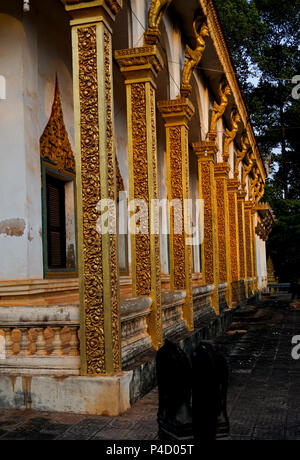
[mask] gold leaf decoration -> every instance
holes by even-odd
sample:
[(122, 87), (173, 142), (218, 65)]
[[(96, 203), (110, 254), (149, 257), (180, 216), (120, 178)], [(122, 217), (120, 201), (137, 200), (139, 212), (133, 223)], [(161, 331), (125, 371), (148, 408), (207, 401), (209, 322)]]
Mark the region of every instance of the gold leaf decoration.
[(57, 77), (56, 80), (54, 101), (52, 106), (52, 110), (50, 118), (40, 140), (40, 149), (41, 157), (52, 162), (62, 171), (64, 170), (75, 171), (75, 161), (73, 153), (64, 121), (59, 88)]

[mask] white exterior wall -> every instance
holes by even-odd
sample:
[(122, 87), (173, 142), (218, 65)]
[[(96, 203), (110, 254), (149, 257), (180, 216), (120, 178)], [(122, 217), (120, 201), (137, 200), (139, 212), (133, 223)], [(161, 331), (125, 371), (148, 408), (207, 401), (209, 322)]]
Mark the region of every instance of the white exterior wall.
[(58, 77), (66, 127), (73, 145), (73, 107), (71, 61), (71, 39), (67, 16), (61, 4), (48, 0), (43, 0), (42, 4), (36, 0), (31, 2), (32, 12), (21, 15), (20, 1), (12, 0), (4, 6), (0, 5), (0, 69), (6, 80), (7, 90), (6, 100), (0, 100), (0, 150), (1, 154), (0, 185), (1, 204), (0, 209), (0, 280), (43, 278), (42, 237), (41, 177), (39, 140), (50, 117), (54, 94), (56, 73)]
[[(60, 2), (51, 0), (31, 0), (31, 12), (21, 15), (20, 0), (13, 0), (0, 7), (0, 73), (6, 78), (7, 100), (0, 100), (0, 151), (1, 157), (0, 180), (0, 255), (0, 280), (43, 278), (42, 232), (41, 180), (39, 140), (50, 117), (54, 95), (56, 74), (58, 78), (65, 123), (71, 143), (74, 148), (71, 36), (68, 16)], [(180, 31), (175, 29), (167, 14), (163, 17), (161, 39), (164, 50), (165, 69), (157, 78), (158, 98), (174, 99), (180, 95), (181, 74), (184, 61), (184, 46)], [(123, 78), (116, 63), (114, 63), (115, 138), (116, 152), (125, 189), (129, 193), (127, 138), (126, 90)], [(116, 47), (142, 46), (144, 32), (147, 26), (148, 0), (131, 0), (132, 11), (125, 5), (120, 19), (121, 27), (117, 24), (114, 33)], [(209, 130), (210, 115), (213, 99), (201, 75), (195, 71), (193, 97), (196, 113), (191, 126), (189, 142), (204, 140)], [(167, 173), (165, 135), (162, 119), (157, 115), (159, 195), (161, 199), (167, 198)], [(168, 238), (164, 234), (161, 238), (161, 263), (163, 274), (168, 272)], [(197, 161), (191, 161), (191, 197), (198, 198)], [(224, 134), (224, 124), (222, 118), (218, 123), (218, 161), (222, 161)], [(234, 170), (234, 148), (231, 144), (230, 154), (231, 178)], [(197, 249), (194, 248), (195, 269), (199, 266)], [(131, 263), (130, 239), (128, 237), (128, 258)], [(260, 245), (261, 259), (265, 258), (264, 248)], [(120, 35), (125, 33), (128, 44)]]
[(257, 234), (255, 239), (256, 243), (257, 265), (258, 282), (258, 286), (260, 290), (267, 288), (267, 269), (266, 248), (266, 242), (261, 239)]
[(25, 38), (24, 28), (19, 20), (7, 14), (0, 13), (0, 69), (6, 80), (6, 100), (0, 100), (0, 151), (1, 157), (0, 180), (0, 195), (1, 199), (0, 216), (0, 279), (11, 278), (27, 278), (29, 269), (27, 257), (28, 243), (27, 237), (28, 233), (26, 191), (25, 147), (24, 142), (25, 133), (23, 87), (23, 51), (22, 44)]

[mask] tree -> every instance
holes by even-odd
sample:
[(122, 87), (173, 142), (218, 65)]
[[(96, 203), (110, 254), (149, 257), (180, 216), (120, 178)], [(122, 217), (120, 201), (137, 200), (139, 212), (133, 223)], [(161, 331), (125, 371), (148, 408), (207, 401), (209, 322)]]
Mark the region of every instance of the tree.
[[(300, 135), (300, 100), (293, 99), (292, 94), (293, 87), (292, 80), (295, 75), (300, 74), (300, 0), (228, 0), (216, 0), (220, 18), (237, 71), (261, 152), (265, 159), (270, 153), (272, 157), (271, 172), (264, 200), (268, 200), (275, 212), (277, 219), (268, 247), (273, 254), (277, 254), (274, 261), (276, 271), (282, 279), (293, 272), (300, 276), (299, 270), (300, 262), (297, 257), (300, 252), (299, 236), (300, 222)], [(287, 269), (290, 263), (291, 270)]]

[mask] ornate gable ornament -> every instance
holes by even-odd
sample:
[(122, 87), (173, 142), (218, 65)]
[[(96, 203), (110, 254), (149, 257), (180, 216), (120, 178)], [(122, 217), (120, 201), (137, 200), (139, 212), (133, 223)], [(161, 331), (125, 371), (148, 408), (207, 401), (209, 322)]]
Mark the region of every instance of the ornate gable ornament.
[(200, 16), (194, 18), (193, 25), (193, 32), (194, 38), (196, 42), (196, 49), (191, 49), (187, 44), (185, 50), (185, 59), (182, 73), (181, 96), (188, 98), (192, 91), (192, 87), (190, 83), (193, 71), (197, 67), (201, 60), (204, 53), (206, 47), (206, 43), (205, 38), (209, 36), (209, 32), (206, 20), (207, 19)]
[(158, 43), (160, 35), (159, 28), (160, 23), (163, 16), (166, 11), (172, 2), (174, 0), (151, 0), (151, 3), (148, 15), (148, 24), (149, 22), (148, 29), (144, 35), (144, 41), (145, 45), (155, 45)]
[(54, 101), (53, 103), (51, 115), (46, 127), (40, 139), (40, 151), (41, 157), (54, 163), (60, 171), (66, 170), (74, 172), (75, 170), (75, 160), (64, 121), (59, 88), (57, 78), (56, 80)]

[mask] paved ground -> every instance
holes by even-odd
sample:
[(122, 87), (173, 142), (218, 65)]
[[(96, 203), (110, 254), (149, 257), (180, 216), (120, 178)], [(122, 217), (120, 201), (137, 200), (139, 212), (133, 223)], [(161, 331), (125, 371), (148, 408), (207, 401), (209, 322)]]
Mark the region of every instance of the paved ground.
[[(231, 439), (236, 440), (300, 440), (300, 389), (299, 385), (300, 369), (300, 361), (293, 360), (291, 356), (292, 345), (291, 341), (293, 336), (300, 335), (300, 311), (292, 311), (288, 306), (288, 298), (268, 300), (258, 306), (251, 307), (236, 313), (231, 331), (217, 340), (227, 357), (231, 370), (228, 402), (231, 425)], [(78, 439), (121, 440), (155, 440), (157, 433), (156, 415), (157, 411), (157, 391), (153, 391), (125, 414), (117, 418), (97, 417), (87, 417), (70, 414), (57, 414), (10, 411), (0, 412), (0, 440), (47, 440), (62, 439), (69, 440)]]

